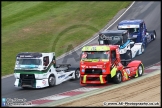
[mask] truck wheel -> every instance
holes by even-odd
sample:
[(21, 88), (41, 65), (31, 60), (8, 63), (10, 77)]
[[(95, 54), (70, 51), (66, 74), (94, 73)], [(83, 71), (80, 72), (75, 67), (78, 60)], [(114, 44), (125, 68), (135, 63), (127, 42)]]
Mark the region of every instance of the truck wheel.
[[(143, 44), (141, 47), (141, 54), (144, 53), (145, 49)], [(139, 53), (139, 55), (140, 55), (140, 54)]]
[(75, 71), (75, 80), (80, 79), (80, 68), (77, 68)]
[(22, 89), (30, 89), (27, 87), (22, 87)]
[(49, 86), (51, 87), (55, 85), (55, 77), (52, 75), (50, 75), (48, 79)]
[(145, 47), (146, 49), (148, 42), (147, 44), (147, 39), (145, 39)]
[(138, 67), (138, 71), (137, 69), (138, 73), (138, 75), (139, 77), (143, 75), (144, 71), (143, 66), (141, 63)]
[(114, 83), (116, 83), (117, 84), (122, 82), (122, 75), (120, 71), (118, 71), (114, 77), (113, 79)]
[(155, 33), (152, 35), (151, 36), (152, 40), (155, 40), (156, 36)]

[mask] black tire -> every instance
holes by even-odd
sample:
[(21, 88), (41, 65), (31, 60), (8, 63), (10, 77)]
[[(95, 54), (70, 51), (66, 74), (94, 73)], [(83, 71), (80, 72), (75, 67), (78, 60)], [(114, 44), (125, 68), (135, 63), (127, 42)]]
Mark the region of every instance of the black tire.
[(122, 75), (120, 71), (116, 72), (116, 74), (113, 79), (113, 82), (116, 84), (118, 84), (122, 82)]
[(126, 53), (126, 58), (124, 59), (132, 59), (132, 54), (131, 50), (128, 50)]
[(54, 76), (55, 75), (50, 75), (48, 79), (49, 86), (51, 87), (55, 85), (55, 80), (56, 80)]
[(156, 37), (156, 32), (154, 30), (154, 32), (151, 36), (152, 40), (154, 41)]
[(75, 80), (81, 79), (80, 78), (80, 68), (77, 68), (75, 71)]
[(27, 87), (22, 87), (22, 89), (30, 89)]
[(145, 47), (146, 49), (148, 42), (147, 44), (147, 39), (145, 39)]
[(144, 68), (142, 64), (141, 63), (138, 67), (138, 71), (137, 69), (138, 73), (138, 77), (142, 76), (144, 72)]
[[(144, 45), (141, 46), (141, 50), (142, 54), (141, 52), (142, 55), (144, 53), (145, 49)], [(139, 54), (139, 55), (140, 55), (140, 54)]]

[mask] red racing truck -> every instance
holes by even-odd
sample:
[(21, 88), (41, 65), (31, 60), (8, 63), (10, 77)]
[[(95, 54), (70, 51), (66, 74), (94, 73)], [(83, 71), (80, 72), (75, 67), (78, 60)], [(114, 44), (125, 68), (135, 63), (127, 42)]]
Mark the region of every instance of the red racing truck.
[(132, 78), (142, 76), (144, 72), (144, 68), (143, 63), (139, 60), (129, 61), (131, 60), (125, 59), (126, 60), (120, 58), (119, 49), (117, 45), (92, 45), (88, 46), (84, 46), (82, 49), (80, 64), (80, 83), (81, 85), (90, 84), (105, 84), (109, 82), (109, 81), (113, 81), (115, 83), (119, 83), (123, 81), (126, 81)]

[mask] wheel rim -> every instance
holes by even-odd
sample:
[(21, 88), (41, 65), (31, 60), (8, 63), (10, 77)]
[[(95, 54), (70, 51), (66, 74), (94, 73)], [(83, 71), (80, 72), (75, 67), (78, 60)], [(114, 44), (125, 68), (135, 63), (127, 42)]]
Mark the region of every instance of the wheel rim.
[(78, 69), (75, 73), (75, 74), (77, 78), (80, 78), (80, 71)]
[(49, 81), (50, 85), (54, 85), (54, 77), (50, 77)]
[(154, 35), (154, 40), (155, 38), (155, 33)]
[(139, 66), (138, 70), (140, 75), (143, 73), (142, 66)]
[(117, 77), (118, 81), (121, 81), (121, 74), (119, 73), (118, 72)]
[(144, 48), (142, 44), (141, 51), (142, 52), (144, 52)]

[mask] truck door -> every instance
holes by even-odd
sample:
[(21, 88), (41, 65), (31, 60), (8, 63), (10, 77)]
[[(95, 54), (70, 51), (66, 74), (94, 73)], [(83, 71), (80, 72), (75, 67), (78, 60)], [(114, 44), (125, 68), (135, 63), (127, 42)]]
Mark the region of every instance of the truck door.
[(112, 68), (114, 64), (115, 66), (116, 56), (116, 52), (117, 51), (113, 50), (111, 52), (111, 64)]
[(145, 36), (145, 32), (143, 27), (143, 23), (141, 23), (140, 26), (140, 42), (141, 42), (143, 37)]
[(45, 56), (43, 59), (43, 66), (48, 66), (49, 62), (49, 56)]

